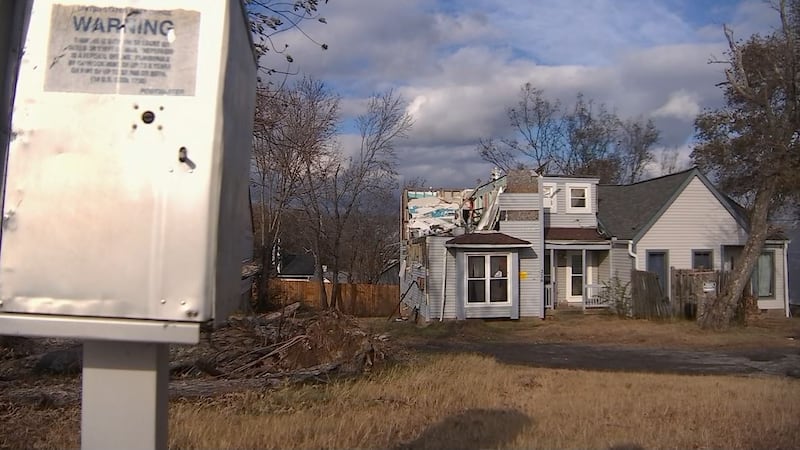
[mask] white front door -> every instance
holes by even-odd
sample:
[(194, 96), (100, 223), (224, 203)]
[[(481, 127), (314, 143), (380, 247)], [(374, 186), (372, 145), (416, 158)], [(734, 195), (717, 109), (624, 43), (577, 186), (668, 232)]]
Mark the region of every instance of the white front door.
[(584, 282), (584, 273), (583, 256), (581, 251), (567, 251), (566, 253), (567, 263), (566, 296), (567, 302), (582, 302)]

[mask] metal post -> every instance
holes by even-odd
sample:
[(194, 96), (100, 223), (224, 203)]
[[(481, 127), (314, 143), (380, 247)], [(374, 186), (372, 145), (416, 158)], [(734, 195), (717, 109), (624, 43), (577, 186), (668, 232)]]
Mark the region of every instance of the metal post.
[(86, 341), (83, 346), (82, 411), (81, 449), (94, 449), (125, 448), (148, 449), (166, 449), (168, 433), (168, 393), (169, 373), (168, 354), (169, 344), (108, 341)]

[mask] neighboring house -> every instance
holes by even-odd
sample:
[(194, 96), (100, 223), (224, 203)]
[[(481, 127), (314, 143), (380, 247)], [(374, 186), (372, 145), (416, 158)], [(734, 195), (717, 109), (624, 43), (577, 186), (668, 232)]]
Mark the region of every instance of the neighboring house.
[(281, 253), (278, 259), (278, 263), (276, 266), (277, 277), (280, 279), (298, 281), (308, 281), (314, 279), (316, 272), (314, 256), (309, 254), (295, 254)]
[[(546, 307), (563, 306), (599, 307), (602, 284), (617, 276), (623, 283), (629, 281), (632, 268), (657, 272), (669, 293), (669, 267), (729, 270), (735, 264), (747, 236), (743, 209), (717, 191), (697, 169), (691, 170), (627, 186), (598, 186), (598, 179), (589, 177), (539, 176), (529, 171), (514, 171), (471, 190), (407, 191), (403, 197), (403, 212), (400, 273), (401, 292), (408, 290), (404, 301), (427, 320), (444, 319), (544, 317)], [(760, 260), (753, 283), (762, 309), (786, 309), (786, 240), (771, 239)]]
[[(602, 229), (612, 241), (613, 275), (625, 282), (630, 281), (630, 268), (658, 273), (665, 293), (670, 293), (670, 268), (689, 269), (731, 270), (735, 267), (748, 236), (748, 221), (743, 208), (718, 191), (700, 171), (694, 169), (625, 186), (599, 186), (600, 198), (598, 217)], [(777, 309), (788, 313), (787, 270), (786, 263), (788, 240), (772, 232), (758, 261), (751, 284), (760, 309)]]

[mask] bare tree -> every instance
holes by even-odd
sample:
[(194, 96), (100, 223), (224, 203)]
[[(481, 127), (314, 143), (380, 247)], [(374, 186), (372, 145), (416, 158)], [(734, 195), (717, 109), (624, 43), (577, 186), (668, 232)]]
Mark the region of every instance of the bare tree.
[(514, 137), (486, 138), (480, 140), (477, 150), (483, 159), (507, 171), (514, 168), (537, 168), (540, 172), (553, 171), (568, 175), (587, 175), (598, 176), (602, 183), (624, 182), (642, 177), (646, 166), (653, 160), (652, 147), (658, 139), (659, 132), (651, 121), (642, 119), (622, 121), (602, 103), (598, 104), (579, 93), (571, 107), (565, 109), (560, 102), (547, 100), (542, 91), (527, 83), (520, 88), (520, 96), (517, 104), (507, 109), (509, 121), (514, 131)]
[(585, 100), (583, 95), (579, 92), (573, 109), (564, 115), (565, 137), (567, 144), (565, 151), (558, 163), (563, 173), (574, 175), (590, 175), (599, 177), (601, 183), (614, 183), (619, 181), (622, 162), (616, 152), (615, 141), (620, 122), (617, 116), (608, 110), (604, 104), (597, 105), (591, 100)]
[(776, 7), (781, 19), (781, 28), (767, 36), (754, 35), (744, 42), (735, 40), (731, 28), (723, 27), (728, 43), (727, 60), (720, 62), (726, 65), (723, 86), (726, 104), (719, 109), (701, 114), (695, 122), (699, 142), (691, 155), (696, 164), (716, 178), (724, 191), (736, 196), (750, 196), (753, 200), (749, 213), (749, 234), (740, 259), (735, 266), (731, 281), (716, 303), (701, 320), (701, 326), (711, 328), (724, 328), (730, 324), (768, 235), (768, 217), (788, 204), (795, 203), (800, 195), (800, 130), (800, 56), (798, 52), (798, 37), (800, 33), (800, 0), (780, 0)]
[(325, 297), (324, 290), (321, 294), (320, 307), (337, 307), (340, 297), (339, 273), (344, 265), (343, 245), (354, 214), (367, 197), (379, 195), (396, 189), (396, 167), (395, 142), (406, 135), (412, 124), (411, 117), (406, 113), (404, 101), (393, 91), (371, 97), (366, 112), (357, 119), (361, 145), (348, 158), (340, 153), (316, 166), (315, 170), (309, 167), (305, 181), (307, 188), (306, 209), (313, 232), (317, 234), (317, 255), (326, 246), (329, 250), (332, 291), (330, 304)]
[(352, 214), (351, 225), (347, 227), (342, 248), (343, 253), (344, 269), (347, 273), (348, 283), (377, 283), (381, 275), (388, 266), (397, 261), (399, 257), (398, 200), (396, 196), (396, 190), (387, 191), (368, 196)]
[[(290, 74), (291, 64), (295, 61), (289, 52), (289, 43), (276, 43), (277, 35), (286, 31), (294, 29), (300, 31), (306, 39), (320, 46), (322, 50), (328, 50), (328, 44), (318, 42), (304, 30), (303, 25), (310, 21), (326, 24), (327, 20), (319, 12), (320, 0), (299, 0), (291, 2), (287, 2), (280, 0), (245, 0), (252, 35), (255, 54), (259, 61), (259, 70), (269, 75), (277, 73), (286, 75)], [(265, 63), (265, 56), (270, 53), (283, 56), (283, 68), (279, 68), (276, 60)], [(326, 5), (328, 0), (323, 0)]]
[(655, 161), (655, 156), (653, 152), (653, 146), (658, 142), (660, 133), (652, 121), (641, 118), (635, 120), (629, 119), (621, 122), (617, 147), (617, 151), (621, 162), (620, 183), (633, 183), (641, 180), (645, 174), (645, 170), (649, 164)]
[(489, 138), (480, 141), (479, 151), (483, 159), (494, 164), (502, 169), (507, 170), (520, 167), (523, 162), (533, 164), (533, 168), (542, 167), (549, 161), (557, 157), (563, 147), (563, 133), (559, 101), (552, 102), (545, 98), (542, 90), (534, 87), (529, 82), (520, 88), (520, 98), (516, 106), (507, 109), (507, 115), (517, 137), (494, 139)]
[(668, 148), (664, 148), (659, 155), (658, 160), (659, 174), (663, 176), (676, 172), (680, 170), (679, 157), (679, 152), (677, 147), (670, 147)]
[(251, 181), (257, 192), (257, 204), (254, 209), (258, 219), (258, 242), (263, 271), (259, 286), (258, 310), (266, 308), (269, 279), (273, 271), (272, 259), (281, 233), (283, 219), (287, 210), (298, 197), (307, 166), (324, 157), (329, 143), (335, 134), (339, 115), (339, 99), (329, 91), (323, 83), (309, 78), (304, 78), (297, 82), (293, 88), (275, 92), (262, 88), (258, 93), (254, 132), (253, 158)]

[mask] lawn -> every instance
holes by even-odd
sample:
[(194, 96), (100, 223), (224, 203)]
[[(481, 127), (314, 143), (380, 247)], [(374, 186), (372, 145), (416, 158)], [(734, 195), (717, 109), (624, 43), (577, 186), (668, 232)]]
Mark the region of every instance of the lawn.
[[(608, 316), (563, 316), (540, 320), (443, 322), (419, 326), (409, 322), (388, 322), (384, 319), (364, 319), (360, 324), (372, 334), (388, 334), (392, 349), (406, 355), (402, 360), (356, 378), (328, 380), (324, 383), (295, 385), (273, 390), (240, 392), (199, 399), (170, 402), (170, 448), (672, 448), (800, 448), (800, 380), (781, 376), (707, 376), (555, 369), (503, 364), (493, 358), (460, 352), (428, 354), (406, 350), (426, 347), (419, 343), (447, 341), (599, 344), (624, 347), (699, 349), (783, 348), (791, 354), (800, 349), (800, 320), (773, 320), (721, 333), (700, 331), (694, 323), (680, 321), (654, 322), (620, 319)], [(57, 406), (46, 400), (20, 404), (4, 399), (0, 388), (0, 448), (70, 448), (79, 447), (80, 405)], [(78, 381), (73, 377), (52, 377), (30, 382), (69, 387)]]
[[(739, 448), (800, 448), (800, 381), (788, 378), (762, 377), (689, 376), (559, 370), (504, 365), (486, 357), (465, 354), (415, 356), (411, 361), (355, 379), (288, 387), (273, 391), (237, 393), (201, 400), (172, 402), (170, 410), (170, 448)], [(47, 411), (46, 406), (11, 409), (5, 404), (0, 448), (60, 448), (78, 446), (79, 410), (75, 407)]]

